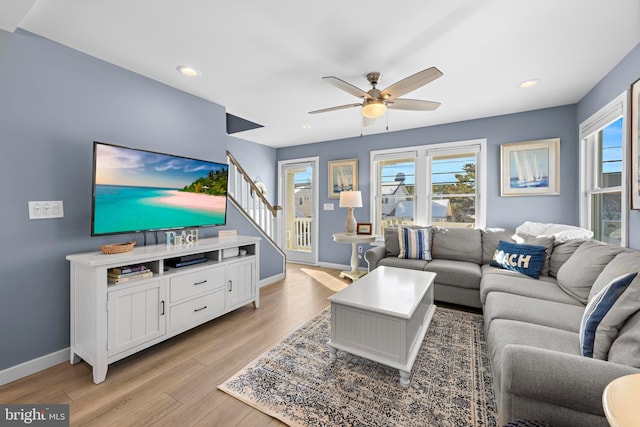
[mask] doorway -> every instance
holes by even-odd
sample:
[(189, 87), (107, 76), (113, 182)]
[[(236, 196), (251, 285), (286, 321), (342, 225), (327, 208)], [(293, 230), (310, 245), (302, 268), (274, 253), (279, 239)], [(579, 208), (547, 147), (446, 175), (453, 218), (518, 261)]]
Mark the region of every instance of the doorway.
[(279, 205), (283, 206), (283, 214), (281, 218), (280, 232), (280, 245), (287, 257), (287, 261), (317, 265), (318, 257), (317, 245), (318, 223), (318, 186), (317, 179), (318, 157), (279, 162), (279, 189)]

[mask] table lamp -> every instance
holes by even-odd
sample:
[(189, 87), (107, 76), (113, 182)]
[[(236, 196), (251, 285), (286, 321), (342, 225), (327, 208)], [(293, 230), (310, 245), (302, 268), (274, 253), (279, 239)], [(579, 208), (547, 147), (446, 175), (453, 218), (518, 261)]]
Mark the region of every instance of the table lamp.
[(347, 234), (351, 235), (355, 234), (356, 228), (357, 223), (352, 210), (356, 207), (362, 207), (362, 197), (360, 191), (341, 191), (340, 194), (340, 198), (339, 207), (343, 207), (347, 208), (348, 212), (347, 217), (345, 223), (345, 229)]

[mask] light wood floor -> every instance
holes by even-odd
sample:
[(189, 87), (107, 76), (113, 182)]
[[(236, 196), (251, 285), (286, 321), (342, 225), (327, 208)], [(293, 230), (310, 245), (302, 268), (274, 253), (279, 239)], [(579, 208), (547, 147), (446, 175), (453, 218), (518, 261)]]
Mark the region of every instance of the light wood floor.
[(265, 287), (260, 290), (261, 305), (258, 310), (249, 305), (111, 365), (105, 381), (97, 385), (92, 383), (91, 367), (84, 362), (73, 366), (68, 363), (63, 363), (28, 377), (0, 387), (0, 403), (17, 403), (70, 404), (70, 425), (121, 426), (280, 426), (285, 425), (218, 390), (217, 386), (258, 356), (283, 339), (296, 327), (302, 324), (328, 306), (327, 297), (335, 292), (305, 273), (300, 268), (312, 269), (328, 274), (328, 282), (339, 280), (345, 283), (349, 281), (338, 278), (339, 271), (313, 267), (288, 264), (286, 279)]

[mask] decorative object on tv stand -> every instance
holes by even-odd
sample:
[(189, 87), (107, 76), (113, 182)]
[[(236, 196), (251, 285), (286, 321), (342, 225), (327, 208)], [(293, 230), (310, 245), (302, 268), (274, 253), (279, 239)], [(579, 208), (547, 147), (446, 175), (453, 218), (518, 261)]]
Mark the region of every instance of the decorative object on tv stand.
[(340, 198), (339, 207), (347, 208), (348, 211), (347, 216), (345, 223), (345, 229), (347, 233), (351, 235), (355, 234), (356, 230), (357, 223), (353, 213), (353, 209), (357, 207), (362, 207), (362, 199), (360, 191), (344, 191), (340, 193)]
[(129, 241), (129, 242), (110, 244), (100, 246), (101, 251), (105, 254), (112, 254), (123, 253), (127, 252), (132, 251), (136, 243), (135, 241)]
[(190, 244), (197, 243), (198, 239), (198, 229), (192, 229), (188, 231), (182, 230), (179, 235), (174, 231), (166, 232), (166, 245), (169, 246), (185, 244)]

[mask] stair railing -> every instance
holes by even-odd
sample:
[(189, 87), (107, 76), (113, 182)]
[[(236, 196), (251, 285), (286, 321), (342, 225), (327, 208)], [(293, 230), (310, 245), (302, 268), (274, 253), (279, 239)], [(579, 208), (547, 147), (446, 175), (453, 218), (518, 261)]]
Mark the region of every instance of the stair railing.
[(232, 198), (235, 202), (264, 234), (278, 247), (277, 242), (277, 219), (278, 211), (282, 210), (282, 206), (272, 206), (263, 194), (261, 190), (254, 182), (249, 175), (230, 152), (226, 152), (229, 165), (229, 185), (228, 196)]

